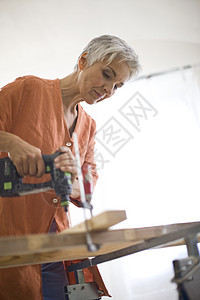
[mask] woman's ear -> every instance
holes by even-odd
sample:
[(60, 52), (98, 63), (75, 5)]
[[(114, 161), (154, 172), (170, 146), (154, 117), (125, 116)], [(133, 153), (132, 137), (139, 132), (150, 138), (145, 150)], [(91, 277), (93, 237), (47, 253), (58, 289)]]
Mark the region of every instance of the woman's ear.
[(87, 63), (87, 52), (84, 52), (79, 58), (78, 65), (80, 70), (83, 70)]

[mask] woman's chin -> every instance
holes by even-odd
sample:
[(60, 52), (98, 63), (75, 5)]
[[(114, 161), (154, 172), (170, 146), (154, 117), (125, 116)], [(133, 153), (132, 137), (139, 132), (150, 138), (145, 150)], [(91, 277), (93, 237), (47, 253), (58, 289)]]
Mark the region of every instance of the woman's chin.
[(98, 101), (98, 99), (89, 99), (91, 100), (88, 99), (84, 101), (86, 102), (86, 103), (90, 105), (96, 104)]

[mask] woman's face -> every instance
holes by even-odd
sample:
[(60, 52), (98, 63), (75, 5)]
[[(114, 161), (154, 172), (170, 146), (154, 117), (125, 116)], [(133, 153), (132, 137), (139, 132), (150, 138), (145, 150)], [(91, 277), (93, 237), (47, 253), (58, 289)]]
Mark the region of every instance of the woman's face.
[(82, 57), (79, 62), (79, 72), (78, 81), (79, 91), (82, 98), (85, 101), (89, 104), (93, 104), (97, 102), (110, 97), (114, 94), (117, 89), (122, 87), (125, 82), (129, 79), (130, 73), (128, 65), (126, 63), (115, 60), (108, 65), (106, 61), (98, 62), (89, 67), (87, 65), (86, 58)]

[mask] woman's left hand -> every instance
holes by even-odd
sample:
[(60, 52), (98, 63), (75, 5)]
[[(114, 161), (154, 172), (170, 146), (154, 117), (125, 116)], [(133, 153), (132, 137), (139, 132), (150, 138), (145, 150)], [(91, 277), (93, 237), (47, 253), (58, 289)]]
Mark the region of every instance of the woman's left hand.
[(61, 154), (54, 159), (55, 167), (59, 169), (64, 172), (68, 172), (71, 173), (72, 177), (72, 183), (77, 175), (77, 171), (75, 158), (71, 151), (68, 147), (66, 147), (64, 146), (59, 148), (55, 151), (59, 151), (63, 153)]
[(75, 158), (71, 151), (68, 147), (66, 147), (64, 146), (59, 148), (55, 151), (59, 151), (64, 153), (55, 158), (54, 163), (55, 163), (55, 167), (60, 169), (62, 171), (71, 173), (72, 177), (72, 192), (70, 196), (72, 198), (76, 199), (80, 197), (80, 193), (79, 186), (77, 178), (77, 170)]

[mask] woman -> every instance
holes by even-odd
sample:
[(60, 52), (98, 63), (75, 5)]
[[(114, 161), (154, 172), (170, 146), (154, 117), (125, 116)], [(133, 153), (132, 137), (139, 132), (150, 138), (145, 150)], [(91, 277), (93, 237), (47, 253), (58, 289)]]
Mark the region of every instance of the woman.
[[(112, 96), (118, 88), (122, 87), (127, 80), (138, 73), (139, 67), (138, 59), (134, 51), (122, 40), (114, 36), (105, 35), (94, 39), (87, 45), (80, 56), (73, 72), (61, 80), (47, 80), (32, 76), (26, 76), (17, 79), (3, 88), (0, 93), (0, 145), (1, 157), (9, 155), (21, 177), (25, 177), (26, 182), (38, 182), (45, 181), (44, 164), (41, 154), (50, 154), (62, 147), (63, 154), (57, 157), (54, 162), (57, 168), (72, 173), (73, 183), (73, 190), (71, 196), (71, 201), (78, 205), (79, 197), (78, 181), (76, 177), (76, 168), (74, 156), (74, 148), (72, 134), (76, 132), (78, 139), (82, 166), (89, 163), (92, 168), (93, 181), (95, 185), (98, 176), (94, 159), (94, 140), (96, 129), (95, 121), (85, 112), (79, 102), (84, 101), (91, 105)], [(46, 233), (50, 231), (61, 231), (69, 226), (64, 210), (59, 206), (59, 200), (54, 191), (24, 196), (17, 198), (0, 198), (0, 236), (21, 235), (39, 233)], [(0, 269), (0, 299), (5, 300), (9, 299), (32, 300), (64, 299), (64, 285), (75, 283), (72, 275), (67, 274), (66, 266), (62, 262), (52, 264), (37, 265), (5, 269)], [(96, 268), (92, 270), (85, 270), (85, 281), (93, 281), (97, 283), (99, 289), (103, 291), (105, 295), (109, 295), (107, 291)]]

